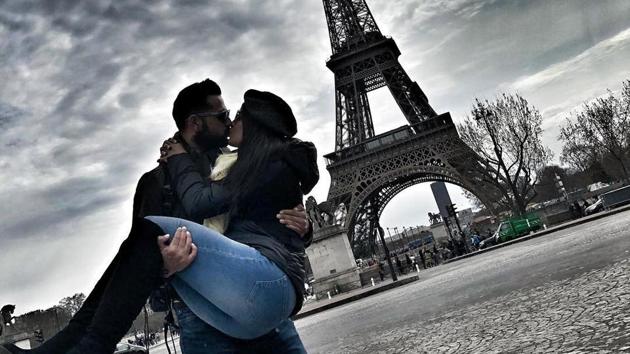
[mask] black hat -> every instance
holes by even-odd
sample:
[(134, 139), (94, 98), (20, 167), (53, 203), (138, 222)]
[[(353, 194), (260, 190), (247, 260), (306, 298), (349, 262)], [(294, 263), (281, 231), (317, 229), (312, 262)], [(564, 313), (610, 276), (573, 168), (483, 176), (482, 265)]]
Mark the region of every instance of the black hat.
[(282, 137), (293, 137), (297, 132), (297, 123), (292, 111), (288, 104), (281, 98), (273, 93), (254, 90), (250, 89), (244, 93), (244, 102), (241, 108), (241, 113), (254, 120), (260, 124), (268, 128)]

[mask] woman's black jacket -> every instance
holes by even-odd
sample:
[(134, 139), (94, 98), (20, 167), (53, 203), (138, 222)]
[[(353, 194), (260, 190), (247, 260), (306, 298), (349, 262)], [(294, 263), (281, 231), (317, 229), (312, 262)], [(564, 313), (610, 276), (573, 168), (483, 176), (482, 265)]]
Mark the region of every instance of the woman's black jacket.
[[(293, 285), (296, 293), (296, 305), (292, 314), (297, 313), (302, 306), (305, 276), (304, 263), (306, 242), (296, 233), (279, 222), (276, 216), (281, 209), (290, 209), (303, 202), (303, 195), (311, 190), (319, 179), (316, 157), (316, 149), (312, 143), (293, 139), (281, 153), (274, 157), (259, 171), (250, 171), (260, 176), (260, 182), (255, 192), (240, 203), (239, 209), (230, 221), (226, 236), (234, 240), (255, 248), (274, 263), (287, 274)], [(186, 153), (169, 157), (167, 166), (172, 185), (186, 213), (194, 219), (201, 219), (224, 213), (229, 210), (231, 198), (229, 193), (221, 183), (213, 183), (201, 175), (191, 158)]]

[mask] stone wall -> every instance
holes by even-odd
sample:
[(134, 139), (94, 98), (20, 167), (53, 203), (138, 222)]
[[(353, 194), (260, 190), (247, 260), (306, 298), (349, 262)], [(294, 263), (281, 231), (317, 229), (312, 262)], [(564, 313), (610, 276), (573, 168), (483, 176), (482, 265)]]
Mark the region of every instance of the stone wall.
[[(335, 227), (330, 227), (330, 230), (323, 230), (322, 235), (314, 240), (312, 244), (306, 251), (308, 257), (312, 268), (314, 278), (319, 279), (327, 277), (333, 274), (355, 268), (356, 264), (346, 233)], [(330, 231), (330, 235), (325, 233)]]
[(43, 335), (44, 340), (47, 340), (64, 327), (70, 321), (70, 315), (66, 312), (58, 308), (53, 308), (46, 310), (37, 310), (15, 318), (15, 323), (10, 326), (5, 326), (1, 337), (0, 342), (16, 342), (15, 338), (22, 337), (27, 337), (31, 338), (31, 347), (35, 347), (39, 345), (32, 334), (36, 330), (41, 330)]

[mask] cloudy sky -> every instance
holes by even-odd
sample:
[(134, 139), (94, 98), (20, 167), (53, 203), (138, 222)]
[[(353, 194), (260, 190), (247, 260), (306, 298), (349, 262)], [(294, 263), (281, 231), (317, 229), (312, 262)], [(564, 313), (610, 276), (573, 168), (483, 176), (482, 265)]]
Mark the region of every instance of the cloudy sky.
[[(136, 182), (143, 172), (154, 167), (160, 142), (175, 130), (169, 111), (179, 89), (209, 76), (222, 86), (227, 105), (234, 110), (241, 104), (242, 94), (248, 87), (272, 91), (286, 99), (298, 114), (300, 138), (314, 141), (322, 155), (334, 148), (334, 76), (324, 67), (330, 48), (322, 4), (320, 0), (94, 1), (62, 0), (0, 1), (0, 223), (0, 304), (15, 303), (18, 313), (51, 306), (65, 296), (90, 290), (129, 230), (132, 198)], [(558, 124), (583, 102), (604, 94), (606, 89), (619, 90), (622, 80), (630, 78), (630, 2), (626, 0), (483, 1), (463, 0), (367, 0), (383, 33), (394, 37), (403, 53), (400, 60), (410, 76), (420, 84), (437, 112), (450, 111), (457, 122), (466, 115), (475, 97), (491, 99), (500, 92), (519, 92), (544, 114), (545, 142), (559, 154)], [(419, 185), (402, 193), (389, 204), (381, 221), (384, 226), (416, 225), (426, 223), (426, 213), (435, 209), (428, 185)], [(377, 134), (405, 123), (387, 89), (369, 93)], [(312, 195), (323, 202), (330, 182), (327, 172), (321, 167), (322, 180)], [(452, 199), (462, 207), (468, 204), (456, 188), (451, 188)]]

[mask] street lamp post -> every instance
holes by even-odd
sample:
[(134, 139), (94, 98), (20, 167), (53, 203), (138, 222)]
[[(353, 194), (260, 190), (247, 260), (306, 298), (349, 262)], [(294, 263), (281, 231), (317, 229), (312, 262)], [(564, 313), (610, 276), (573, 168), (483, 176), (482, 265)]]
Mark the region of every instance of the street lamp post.
[(408, 237), (406, 228), (403, 226), (402, 236), (403, 238), (403, 250), (407, 244), (408, 246)]
[[(398, 279), (392, 263), (391, 258), (389, 251), (389, 250), (385, 241), (383, 228), (380, 226), (377, 227), (379, 237), (381, 240), (388, 264), (388, 265), (392, 279), (392, 281), (397, 281)], [(389, 234), (389, 228), (386, 229), (388, 229), (388, 233), (390, 236), (390, 240), (391, 238), (391, 234)]]
[(390, 229), (388, 226), (387, 229), (388, 235), (390, 239), (390, 245), (391, 243), (394, 247), (395, 249), (395, 241), (391, 234)]

